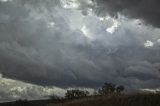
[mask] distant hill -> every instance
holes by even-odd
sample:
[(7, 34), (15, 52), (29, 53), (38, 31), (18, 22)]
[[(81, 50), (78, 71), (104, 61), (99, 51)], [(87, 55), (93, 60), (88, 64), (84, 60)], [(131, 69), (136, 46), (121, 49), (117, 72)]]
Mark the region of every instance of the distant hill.
[(79, 99), (65, 100), (57, 100), (59, 101), (51, 100), (45, 100), (27, 101), (20, 101), (5, 103), (0, 103), (0, 106), (160, 106), (160, 94), (131, 94), (129, 95), (122, 95), (104, 96), (92, 96)]

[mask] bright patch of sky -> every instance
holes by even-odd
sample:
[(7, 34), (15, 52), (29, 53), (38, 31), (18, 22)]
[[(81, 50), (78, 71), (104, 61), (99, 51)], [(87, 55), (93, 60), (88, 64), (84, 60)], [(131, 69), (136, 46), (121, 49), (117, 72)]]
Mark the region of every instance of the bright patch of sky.
[(108, 33), (113, 34), (119, 26), (120, 25), (120, 21), (119, 23), (118, 19), (111, 18), (110, 16), (105, 16), (107, 17), (99, 17), (99, 20), (103, 22), (108, 21), (112, 21), (113, 22), (111, 26), (107, 27), (106, 30)]
[(55, 94), (53, 95), (63, 96), (64, 96), (64, 95), (66, 91), (66, 90), (60, 88), (54, 87), (45, 87), (36, 85), (23, 82), (19, 81), (6, 78), (3, 77), (1, 73), (0, 76), (0, 92), (4, 92), (6, 94), (6, 98), (2, 97), (0, 98), (0, 102), (3, 101), (5, 101), (5, 99), (9, 99), (10, 97), (10, 100), (25, 99), (44, 99), (48, 96), (49, 98), (49, 96)]
[(61, 0), (61, 4), (63, 7), (64, 8), (68, 9), (67, 8), (69, 9), (72, 8), (78, 8), (80, 4), (79, 4), (77, 0)]
[(160, 92), (160, 89), (159, 88), (153, 89), (145, 88), (147, 89), (142, 89), (141, 91), (153, 93), (157, 93)]
[(81, 28), (81, 30), (86, 37), (91, 40), (95, 39), (91, 36), (89, 31), (85, 25)]
[(53, 28), (55, 24), (54, 22), (49, 22), (48, 25), (49, 28)]
[(137, 19), (136, 20), (135, 18), (134, 23), (138, 25), (138, 27), (142, 28), (140, 27), (142, 27), (142, 23), (141, 20)]
[(110, 27), (106, 29), (106, 31), (112, 34), (115, 32), (119, 25), (119, 22), (117, 20), (113, 19), (112, 19), (113, 21), (113, 25)]
[(107, 17), (99, 17), (99, 20), (102, 21), (108, 20), (112, 18), (109, 16), (105, 16)]
[[(24, 99), (31, 100), (42, 99), (46, 99), (50, 97), (51, 96), (56, 95), (54, 96), (64, 97), (67, 90), (68, 89), (75, 89), (73, 88), (69, 88), (63, 89), (58, 87), (52, 86), (54, 87), (44, 87), (39, 85), (35, 85), (33, 84), (27, 83), (20, 81), (7, 78), (4, 78), (1, 73), (0, 76), (0, 92), (2, 92), (6, 95), (5, 96), (4, 98), (3, 95), (0, 95), (0, 102), (15, 101), (13, 100)], [(90, 88), (77, 88), (79, 89), (86, 90), (90, 92), (91, 93), (93, 93), (94, 90)]]
[(148, 40), (144, 43), (144, 47), (149, 48), (154, 46), (154, 43), (152, 41)]
[(0, 0), (0, 2), (11, 2), (13, 0)]

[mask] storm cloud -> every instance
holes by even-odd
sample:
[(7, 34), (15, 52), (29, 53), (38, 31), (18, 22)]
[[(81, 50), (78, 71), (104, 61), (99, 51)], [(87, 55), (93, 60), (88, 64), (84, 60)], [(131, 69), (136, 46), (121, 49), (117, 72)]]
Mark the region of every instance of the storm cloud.
[(128, 0), (93, 0), (96, 2), (97, 6), (95, 10), (95, 13), (99, 15), (104, 16), (107, 14), (110, 14), (112, 16), (117, 17), (118, 14), (122, 14), (130, 18), (140, 19), (145, 22), (145, 23), (159, 28), (160, 26), (160, 21), (159, 23), (160, 15), (160, 10), (159, 6), (160, 2), (159, 0)]
[[(150, 10), (149, 7), (153, 7), (154, 4), (159, 4), (154, 0), (156, 3), (147, 3), (144, 8), (140, 8), (144, 1), (143, 0), (140, 4), (135, 1), (134, 3), (126, 1), (121, 3), (121, 0), (118, 2), (99, 0), (95, 2), (90, 0), (86, 1), (68, 0), (16, 0), (1, 0), (0, 5), (0, 73), (6, 78), (14, 79), (43, 86), (55, 86), (63, 88), (74, 87), (85, 87), (96, 88), (100, 86), (105, 82), (112, 82), (119, 85), (124, 85), (129, 90), (136, 90), (146, 88), (156, 88), (160, 87), (160, 41), (160, 33), (158, 21), (158, 6)], [(149, 24), (150, 24), (158, 28), (151, 27), (141, 24), (142, 20)], [(112, 18), (113, 15), (117, 14), (117, 12), (123, 12), (116, 18)], [(153, 15), (149, 14), (153, 11)]]

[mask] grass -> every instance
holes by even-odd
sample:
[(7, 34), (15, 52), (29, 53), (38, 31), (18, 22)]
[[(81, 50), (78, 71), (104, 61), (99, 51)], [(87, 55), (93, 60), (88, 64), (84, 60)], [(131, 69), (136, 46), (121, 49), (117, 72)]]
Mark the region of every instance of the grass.
[(106, 97), (108, 96), (102, 96), (90, 97), (76, 100), (68, 101), (64, 103), (55, 105), (56, 104), (50, 104), (46, 106), (160, 106), (160, 95), (158, 94), (135, 94), (133, 95), (126, 95), (112, 96)]
[(104, 96), (92, 96), (78, 99), (66, 100), (60, 100), (56, 102), (53, 100), (46, 100), (28, 101), (19, 101), (7, 103), (1, 103), (0, 106), (160, 106), (160, 94), (132, 94), (128, 95), (122, 94), (124, 95), (120, 95)]

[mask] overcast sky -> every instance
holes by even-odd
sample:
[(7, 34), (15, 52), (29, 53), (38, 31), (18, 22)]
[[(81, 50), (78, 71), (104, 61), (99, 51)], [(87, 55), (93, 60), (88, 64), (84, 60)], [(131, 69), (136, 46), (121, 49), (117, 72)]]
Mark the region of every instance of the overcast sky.
[(98, 88), (105, 82), (111, 82), (118, 85), (123, 85), (130, 91), (145, 89), (160, 89), (160, 20), (160, 13), (159, 0), (78, 0), (0, 0), (0, 101), (13, 100), (19, 98), (31, 98), (36, 99), (54, 93), (61, 96), (65, 93), (65, 89), (74, 87), (87, 88)]

